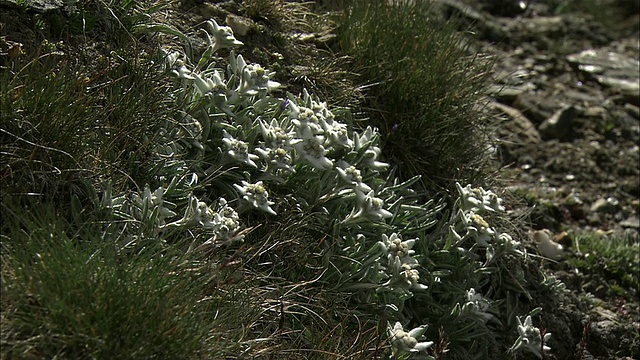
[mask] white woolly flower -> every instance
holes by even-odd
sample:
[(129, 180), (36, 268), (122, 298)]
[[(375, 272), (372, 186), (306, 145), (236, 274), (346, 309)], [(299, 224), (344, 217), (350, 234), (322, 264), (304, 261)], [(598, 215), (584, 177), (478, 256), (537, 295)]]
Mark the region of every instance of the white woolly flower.
[(218, 208), (213, 216), (211, 223), (214, 235), (211, 240), (213, 241), (218, 240), (242, 240), (242, 235), (238, 235), (240, 228), (239, 214), (234, 209), (230, 207), (225, 198), (220, 198), (218, 201)]
[(270, 123), (267, 123), (260, 119), (259, 123), (262, 134), (268, 147), (273, 148), (281, 148), (286, 150), (290, 150), (293, 144), (302, 141), (295, 138), (297, 134), (293, 131), (284, 129), (276, 119), (272, 119)]
[(180, 52), (175, 51), (170, 53), (168, 53), (163, 49), (161, 49), (161, 52), (166, 55), (165, 56), (164, 61), (165, 69), (169, 70), (175, 66), (177, 64), (179, 56), (180, 56)]
[(312, 109), (302, 106), (298, 106), (291, 100), (288, 105), (290, 108), (289, 117), (292, 124), (294, 124), (299, 135), (306, 133), (310, 130), (314, 134), (323, 134), (324, 132), (320, 119), (317, 115)]
[(375, 195), (373, 190), (366, 193), (366, 194), (357, 188), (353, 190), (355, 190), (358, 204), (358, 210), (354, 216), (353, 214), (353, 218), (362, 217), (367, 217), (377, 221), (380, 221), (385, 218), (389, 218), (393, 216), (393, 214), (383, 208), (384, 204), (383, 200), (374, 196)]
[(413, 354), (425, 351), (431, 346), (433, 345), (433, 342), (420, 342), (424, 337), (423, 335), (427, 328), (427, 326), (423, 325), (406, 332), (400, 322), (396, 322), (394, 326), (388, 325), (388, 332), (391, 344), (393, 348), (394, 358), (403, 353), (408, 353)]
[(390, 164), (378, 161), (377, 160), (380, 155), (381, 151), (380, 147), (375, 146), (371, 146), (365, 153), (363, 163), (367, 167), (371, 169), (381, 171), (386, 169)]
[(372, 190), (367, 184), (363, 182), (363, 178), (360, 170), (359, 170), (354, 166), (349, 164), (344, 161), (340, 161), (335, 169), (342, 180), (346, 182), (355, 188), (358, 188), (361, 192), (366, 193)]
[(170, 72), (175, 75), (177, 77), (183, 79), (194, 80), (195, 78), (192, 74), (192, 72), (188, 69), (187, 69), (185, 65), (181, 64), (175, 69)]
[(467, 230), (467, 236), (473, 238), (480, 246), (487, 247), (492, 240), (495, 234), (495, 232), (489, 225), (485, 219), (480, 215), (474, 212), (463, 212), (461, 209), (461, 219)]
[(539, 358), (543, 358), (542, 352), (551, 350), (545, 343), (551, 337), (551, 333), (546, 333), (542, 336), (539, 328), (533, 326), (531, 317), (529, 314), (525, 319), (523, 323), (518, 316), (517, 320), (519, 324), (517, 329), (519, 336), (515, 343), (510, 350), (514, 351), (524, 349), (533, 353)]
[(402, 259), (396, 256), (387, 256), (387, 264), (386, 271), (383, 270), (383, 276), (388, 277), (387, 281), (380, 285), (383, 288), (387, 288), (392, 291), (395, 291), (399, 289), (402, 291), (411, 290), (425, 290), (429, 287), (420, 283), (420, 275), (418, 270), (416, 269), (419, 265), (418, 261), (414, 258), (410, 256), (407, 256)]
[(355, 132), (353, 133), (354, 147), (355, 150), (358, 151), (366, 146), (376, 138), (377, 133), (371, 126), (367, 126), (367, 128), (361, 133)]
[(273, 169), (282, 169), (291, 172), (295, 172), (295, 169), (291, 166), (293, 161), (291, 156), (288, 151), (279, 147), (274, 149), (272, 148), (268, 148), (264, 149), (260, 148), (256, 148), (255, 151), (261, 155), (267, 162), (269, 167)]
[(194, 225), (198, 225), (203, 227), (206, 229), (213, 229), (215, 226), (214, 222), (215, 212), (204, 202), (197, 199), (194, 195), (190, 195), (189, 205), (188, 205), (183, 218), (172, 223), (166, 225), (166, 227), (191, 227)]
[(269, 92), (280, 87), (281, 84), (275, 81), (269, 80), (276, 74), (258, 64), (247, 64), (242, 70), (241, 81), (238, 90), (241, 94), (250, 95), (250, 96), (255, 95), (261, 92)]
[(259, 181), (254, 184), (249, 183), (245, 181), (242, 181), (242, 186), (235, 184), (233, 185), (243, 197), (242, 198), (249, 203), (255, 208), (259, 209), (273, 215), (276, 215), (276, 212), (269, 206), (275, 203), (268, 201), (268, 193), (264, 187), (262, 181)]
[(151, 193), (151, 191), (148, 184), (143, 191), (142, 196), (133, 193), (132, 197), (134, 202), (140, 209), (146, 208), (150, 213), (158, 207), (157, 228), (160, 229), (165, 225), (165, 219), (175, 216), (176, 213), (165, 207), (163, 199), (164, 191), (163, 187), (160, 187)]
[(333, 168), (333, 162), (326, 157), (327, 151), (322, 144), (324, 139), (321, 135), (314, 135), (312, 131), (307, 127), (303, 132), (301, 137), (301, 141), (294, 144), (294, 147), (299, 157), (303, 159), (316, 169), (323, 170), (327, 170)]
[(346, 124), (333, 120), (327, 120), (326, 118), (321, 120), (321, 126), (323, 127), (326, 138), (326, 145), (339, 148), (346, 148), (350, 149), (353, 148), (354, 144), (353, 140), (349, 138), (348, 129)]
[(218, 25), (216, 21), (211, 19), (206, 22), (209, 32), (205, 32), (209, 52), (213, 53), (222, 48), (228, 48), (236, 46), (243, 45), (243, 43), (234, 37), (233, 32), (231, 28), (227, 26), (222, 26)]
[(506, 252), (510, 252), (522, 255), (524, 253), (518, 249), (521, 243), (517, 241), (512, 238), (510, 234), (506, 233), (501, 233), (498, 237), (498, 242), (505, 248)]
[(193, 78), (197, 89), (202, 95), (206, 95), (210, 94), (216, 96), (216, 95), (223, 96), (226, 100), (226, 95), (228, 91), (227, 87), (222, 78), (222, 77), (216, 69), (209, 77), (203, 74), (204, 78), (197, 73), (193, 73)]
[(253, 167), (258, 168), (254, 160), (258, 160), (260, 158), (258, 156), (248, 152), (248, 143), (234, 138), (223, 129), (223, 137), (222, 142), (226, 145), (228, 154), (237, 161), (244, 163)]
[(466, 211), (473, 211), (478, 210), (495, 212), (499, 211), (501, 212), (505, 210), (504, 206), (502, 206), (502, 199), (491, 191), (484, 190), (482, 187), (476, 188), (472, 188), (470, 184), (463, 188), (459, 183), (455, 183), (461, 198), (461, 202), (460, 207)]
[(463, 311), (468, 311), (472, 313), (477, 316), (485, 323), (494, 316), (488, 312), (490, 307), (490, 303), (481, 294), (476, 292), (474, 288), (470, 288), (467, 292), (467, 303), (463, 306)]
[(401, 235), (396, 233), (392, 233), (390, 237), (385, 234), (382, 234), (382, 241), (378, 242), (379, 245), (382, 249), (384, 254), (388, 256), (388, 263), (392, 263), (395, 262), (395, 258), (404, 259), (415, 254), (415, 251), (412, 249), (417, 239), (412, 239), (403, 241)]

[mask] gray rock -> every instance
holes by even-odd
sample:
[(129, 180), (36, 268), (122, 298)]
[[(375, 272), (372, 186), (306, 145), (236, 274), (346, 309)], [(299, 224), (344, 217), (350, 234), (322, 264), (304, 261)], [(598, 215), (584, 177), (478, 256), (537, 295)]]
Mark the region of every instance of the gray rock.
[(623, 96), (625, 101), (638, 105), (640, 102), (640, 62), (625, 55), (603, 49), (599, 50), (589, 49), (576, 54), (568, 55), (567, 60), (580, 71), (591, 76), (602, 85), (616, 90)]
[(566, 106), (555, 112), (552, 116), (541, 123), (538, 129), (542, 138), (546, 140), (553, 139), (564, 139), (571, 131), (573, 121), (577, 114), (576, 108), (572, 106)]
[(640, 218), (637, 216), (632, 216), (621, 222), (620, 221), (620, 226), (628, 228), (631, 228), (640, 229)]
[(600, 213), (610, 213), (615, 212), (619, 204), (619, 202), (616, 198), (612, 197), (605, 198), (600, 198), (595, 201), (590, 207), (590, 211), (595, 213), (599, 212)]
[(557, 102), (532, 93), (522, 93), (517, 98), (513, 105), (516, 108), (521, 111), (524, 115), (535, 123), (540, 123), (552, 116), (555, 110), (559, 108), (559, 104)]
[(493, 85), (489, 87), (488, 91), (489, 95), (493, 96), (498, 100), (504, 103), (511, 103), (516, 100), (519, 95), (525, 92), (536, 90), (536, 86), (532, 83), (528, 82), (521, 85)]
[(0, 0), (0, 5), (2, 5), (20, 8), (25, 8), (25, 9), (43, 13), (46, 12), (56, 10), (63, 8), (68, 5), (72, 5), (78, 2), (75, 0), (26, 0), (22, 1), (14, 0)]
[(624, 105), (624, 108), (627, 113), (632, 116), (636, 119), (640, 119), (640, 107), (628, 103)]
[(516, 109), (497, 102), (491, 102), (489, 105), (492, 109), (504, 116), (505, 120), (500, 125), (501, 129), (507, 133), (501, 134), (503, 139), (517, 144), (539, 144), (542, 140), (538, 131), (532, 122), (519, 111)]

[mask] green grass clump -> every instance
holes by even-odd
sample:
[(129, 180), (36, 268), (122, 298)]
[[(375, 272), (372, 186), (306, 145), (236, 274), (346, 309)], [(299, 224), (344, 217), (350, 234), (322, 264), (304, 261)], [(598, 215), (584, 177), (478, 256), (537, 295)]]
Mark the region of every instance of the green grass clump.
[(152, 141), (154, 132), (168, 116), (166, 96), (168, 85), (153, 63), (158, 60), (156, 56), (145, 53), (143, 44), (130, 40), (117, 48), (113, 42), (103, 48), (90, 48), (71, 43), (44, 41), (24, 47), (24, 53), (16, 57), (2, 56), (0, 119), (0, 147), (3, 166), (0, 172), (5, 192), (46, 196), (51, 199), (68, 192), (68, 186), (81, 177), (97, 179), (112, 178), (119, 189), (127, 182), (146, 183), (153, 175), (144, 167), (149, 153), (156, 144)]
[(201, 290), (205, 280), (201, 273), (192, 270), (195, 263), (181, 252), (149, 246), (134, 254), (118, 252), (113, 244), (101, 238), (99, 227), (91, 223), (78, 227), (69, 225), (53, 206), (41, 205), (25, 208), (4, 202), (2, 210), (5, 214), (2, 233), (2, 358), (39, 359), (43, 358), (150, 359), (192, 359), (202, 350), (212, 328), (216, 325), (214, 301), (202, 301)]
[(490, 64), (476, 55), (471, 55), (465, 35), (457, 31), (457, 22), (438, 20), (432, 11), (429, 2), (417, 1), (390, 5), (383, 1), (374, 2), (358, 0), (349, 3), (338, 23), (340, 51), (352, 57), (351, 70), (361, 75), (361, 83), (368, 88), (365, 116), (369, 117), (369, 123), (379, 128), (382, 136), (383, 151), (392, 164), (398, 167), (400, 177), (407, 178), (417, 174), (424, 176), (424, 184), (429, 190), (453, 189), (452, 179), (469, 183), (484, 180), (486, 168), (486, 140), (477, 108), (479, 98)]
[(587, 274), (598, 274), (606, 278), (608, 282), (616, 291), (617, 295), (632, 298), (637, 296), (637, 292), (640, 287), (639, 279), (640, 267), (640, 244), (637, 237), (628, 234), (624, 235), (606, 236), (593, 233), (585, 233), (575, 237), (573, 247), (582, 256), (569, 259), (571, 264)]

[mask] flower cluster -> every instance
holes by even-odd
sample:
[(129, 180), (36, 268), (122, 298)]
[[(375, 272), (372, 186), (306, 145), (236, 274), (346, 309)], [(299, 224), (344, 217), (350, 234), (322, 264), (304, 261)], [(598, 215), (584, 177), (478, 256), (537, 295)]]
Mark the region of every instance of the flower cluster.
[(512, 352), (525, 350), (531, 352), (540, 358), (543, 358), (543, 352), (551, 349), (545, 344), (551, 336), (551, 333), (546, 333), (542, 336), (540, 329), (534, 326), (533, 326), (531, 317), (529, 314), (522, 323), (521, 318), (517, 318), (519, 324), (517, 328), (519, 335), (519, 337), (511, 348)]
[[(352, 213), (347, 219), (365, 219), (376, 221), (391, 218), (391, 213), (384, 208), (384, 202), (366, 182), (363, 169), (370, 175), (387, 168), (387, 164), (379, 161), (380, 151), (376, 144), (377, 132), (369, 126), (363, 132), (351, 131), (346, 123), (339, 121), (326, 103), (313, 98), (305, 89), (302, 98), (276, 99), (268, 95), (281, 85), (272, 79), (275, 74), (258, 64), (248, 64), (241, 55), (231, 54), (225, 77), (222, 70), (213, 67), (212, 56), (208, 51), (240, 45), (228, 28), (209, 20), (206, 35), (208, 47), (197, 66), (191, 69), (174, 54), (168, 54), (166, 58), (167, 65), (182, 84), (183, 93), (178, 97), (193, 106), (189, 113), (198, 119), (189, 118), (193, 146), (200, 150), (211, 132), (206, 130), (214, 126), (222, 127), (222, 148), (230, 160), (240, 165), (244, 165), (257, 171), (246, 172), (244, 181), (249, 182), (254, 178), (265, 182), (286, 183), (291, 174), (302, 172), (301, 177), (308, 173), (319, 172), (329, 172), (344, 180), (343, 188), (350, 190), (356, 195)], [(247, 186), (236, 184), (236, 188), (257, 208), (273, 214), (272, 210), (264, 200), (243, 192)], [(207, 124), (215, 116), (226, 115), (227, 121), (214, 124)], [(269, 121), (262, 120), (261, 114), (265, 111), (276, 111), (268, 115)], [(253, 109), (250, 114), (244, 111), (249, 108)]]
[(462, 311), (470, 313), (480, 319), (485, 323), (494, 316), (488, 312), (490, 305), (489, 301), (481, 294), (476, 292), (474, 288), (470, 288), (467, 292), (467, 303), (463, 306)]
[(268, 193), (265, 188), (262, 181), (259, 181), (253, 184), (249, 183), (245, 181), (242, 181), (242, 187), (234, 183), (234, 186), (245, 201), (252, 205), (255, 208), (260, 209), (272, 215), (276, 215), (275, 211), (269, 206), (275, 204), (268, 200)]
[(470, 184), (463, 188), (459, 183), (455, 183), (460, 195), (461, 204), (460, 207), (463, 211), (482, 211), (501, 212), (505, 210), (501, 198), (491, 191), (484, 190), (482, 187), (472, 188)]
[[(504, 253), (521, 254), (519, 243), (490, 224), (491, 215), (505, 211), (501, 198), (491, 191), (457, 184), (458, 198), (449, 218), (438, 223), (441, 207), (433, 202), (421, 202), (411, 187), (420, 177), (401, 182), (392, 174), (382, 177), (389, 164), (383, 162), (376, 129), (354, 130), (337, 109), (330, 110), (327, 104), (312, 96), (306, 90), (298, 97), (277, 98), (272, 95), (281, 87), (274, 79), (275, 73), (236, 54), (234, 48), (243, 44), (235, 38), (230, 28), (209, 20), (204, 31), (206, 48), (200, 59), (191, 63), (178, 53), (166, 54), (166, 69), (171, 71), (178, 86), (174, 95), (177, 103), (185, 107), (177, 119), (178, 129), (166, 126), (166, 143), (159, 151), (166, 160), (197, 153), (196, 166), (187, 167), (208, 177), (213, 171), (198, 169), (205, 163), (209, 169), (220, 168), (224, 173), (226, 196), (235, 196), (231, 203), (238, 206), (234, 209), (221, 197), (213, 207), (199, 200), (190, 189), (183, 218), (167, 224), (176, 206), (162, 201), (162, 188), (153, 193), (149, 190), (139, 197), (138, 208), (151, 208), (151, 214), (157, 214), (157, 229), (200, 229), (214, 240), (229, 240), (241, 238), (238, 212), (256, 209), (275, 216), (280, 194), (296, 201), (301, 210), (314, 211), (313, 221), (321, 227), (331, 227), (342, 248), (330, 250), (338, 256), (331, 259), (332, 268), (323, 275), (338, 280), (338, 288), (362, 290), (364, 301), (396, 308), (395, 320), (417, 315), (411, 311), (402, 311), (405, 300), (413, 296), (430, 295), (426, 292), (446, 281), (451, 267), (460, 265), (459, 251), (472, 278), (465, 287), (451, 286), (455, 312), (445, 308), (439, 316), (461, 316), (475, 318), (474, 326), (486, 329), (486, 323), (497, 315), (490, 313), (492, 301), (476, 291), (491, 260)], [(434, 342), (421, 342), (427, 329), (426, 324), (406, 332), (399, 321), (387, 329), (394, 356), (423, 354)], [(539, 356), (549, 335), (542, 337), (528, 317), (518, 328), (520, 336), (512, 350), (528, 349)], [(231, 49), (227, 68), (216, 67), (215, 51), (224, 48)], [(430, 234), (424, 231), (437, 224), (444, 227), (444, 233), (438, 228), (427, 244), (422, 242)], [(444, 258), (443, 264), (435, 264), (429, 253)], [(424, 322), (429, 322), (429, 316), (420, 316)], [(476, 253), (484, 250), (484, 257)]]
[(417, 239), (403, 241), (401, 235), (392, 232), (391, 236), (382, 235), (382, 241), (378, 242), (378, 245), (382, 250), (385, 266), (381, 271), (383, 279), (388, 280), (382, 284), (382, 288), (388, 288), (392, 291), (397, 289), (402, 290), (426, 290), (427, 286), (419, 283), (419, 273), (417, 269), (419, 263), (413, 256), (416, 252), (412, 249)]
[[(174, 216), (177, 214), (167, 207), (163, 198), (165, 190), (161, 187), (152, 192), (147, 185), (141, 194), (134, 193), (132, 196), (133, 203), (135, 206), (134, 214), (136, 214), (137, 219), (154, 225), (154, 232), (157, 233), (166, 225), (166, 219)], [(119, 205), (124, 205), (121, 201)]]
[(433, 345), (433, 342), (419, 342), (427, 328), (427, 326), (423, 325), (406, 332), (400, 322), (396, 322), (394, 326), (388, 325), (388, 332), (394, 354), (393, 358), (397, 358), (397, 356), (404, 353), (415, 354), (423, 352)]
[(484, 190), (483, 188), (473, 188), (469, 185), (462, 187), (458, 182), (456, 184), (460, 197), (457, 203), (458, 210), (452, 222), (450, 229), (451, 236), (460, 243), (467, 239), (473, 239), (478, 246), (486, 249), (489, 257), (494, 253), (494, 243), (495, 243), (509, 252), (522, 254), (517, 248), (519, 243), (513, 240), (511, 236), (505, 233), (498, 233), (488, 222), (482, 214), (503, 212), (505, 210), (501, 198), (491, 191)]

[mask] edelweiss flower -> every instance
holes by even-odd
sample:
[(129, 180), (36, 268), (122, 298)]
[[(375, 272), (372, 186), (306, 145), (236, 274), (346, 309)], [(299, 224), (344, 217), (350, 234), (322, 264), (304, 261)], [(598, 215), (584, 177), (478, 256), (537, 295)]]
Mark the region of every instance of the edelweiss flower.
[(261, 131), (268, 147), (275, 148), (281, 148), (286, 150), (290, 150), (295, 142), (299, 142), (302, 140), (294, 140), (296, 135), (295, 131), (283, 129), (280, 124), (276, 119), (272, 119), (270, 123), (268, 124), (260, 119), (259, 122)]
[(169, 209), (165, 207), (163, 199), (164, 191), (163, 187), (160, 187), (153, 192), (151, 192), (150, 187), (146, 185), (141, 198), (138, 194), (133, 194), (132, 197), (134, 202), (141, 210), (146, 208), (150, 212), (157, 208), (159, 209), (158, 212), (157, 224), (158, 228), (162, 228), (165, 224), (165, 219), (172, 217), (176, 215), (176, 213)]
[(275, 169), (284, 169), (291, 172), (295, 172), (295, 169), (291, 166), (292, 162), (292, 158), (288, 151), (282, 148), (274, 148), (276, 149), (268, 148), (264, 149), (260, 148), (256, 148), (255, 151), (259, 153), (264, 159), (268, 161), (268, 165)]
[(299, 107), (291, 101), (289, 105), (291, 109), (289, 116), (292, 122), (295, 126), (299, 134), (303, 134), (309, 130), (314, 134), (321, 134), (325, 132), (323, 128), (319, 117), (312, 110), (308, 108), (303, 106)]
[(363, 163), (369, 168), (375, 170), (384, 170), (390, 165), (387, 163), (381, 162), (377, 160), (381, 152), (380, 148), (376, 146), (372, 146), (367, 150), (365, 152), (364, 159)]
[(481, 187), (472, 189), (470, 184), (463, 188), (459, 183), (455, 183), (462, 200), (461, 208), (467, 211), (482, 210), (494, 212), (499, 211), (503, 211), (506, 209), (502, 205), (502, 199), (491, 191), (486, 191)]
[(361, 133), (354, 132), (353, 136), (354, 140), (354, 150), (358, 151), (372, 142), (377, 135), (376, 131), (370, 126), (366, 126), (368, 127)]
[(242, 181), (242, 187), (234, 183), (234, 186), (243, 197), (244, 200), (248, 202), (254, 207), (273, 215), (276, 215), (275, 211), (269, 206), (275, 203), (268, 201), (268, 193), (264, 187), (262, 181), (259, 181), (254, 184), (251, 184), (245, 181)]
[(377, 221), (380, 221), (385, 218), (389, 218), (393, 216), (393, 214), (383, 208), (384, 202), (383, 200), (374, 196), (374, 191), (372, 190), (366, 194), (356, 187), (355, 191), (358, 202), (359, 208), (357, 212), (353, 217), (355, 218), (363, 216), (371, 218)]
[(393, 350), (394, 356), (404, 353), (410, 353), (412, 354), (422, 352), (432, 346), (434, 342), (419, 342), (418, 340), (423, 338), (423, 335), (427, 328), (426, 324), (416, 328), (415, 328), (408, 332), (406, 332), (400, 322), (396, 322), (394, 326), (388, 325), (388, 332)]
[(255, 95), (261, 92), (269, 92), (278, 88), (281, 84), (270, 79), (275, 73), (263, 68), (258, 64), (251, 64), (243, 66), (241, 80), (238, 90), (241, 94), (250, 95), (250, 96)]
[(550, 347), (543, 344), (551, 337), (551, 333), (545, 333), (544, 337), (541, 336), (541, 332), (537, 327), (533, 326), (531, 316), (528, 315), (523, 323), (518, 316), (517, 320), (519, 324), (517, 330), (520, 336), (512, 347), (512, 351), (523, 348), (533, 353), (539, 358), (543, 358), (542, 351), (550, 351)]
[(412, 248), (416, 241), (415, 239), (407, 240), (402, 242), (402, 237), (396, 233), (392, 233), (390, 237), (385, 234), (382, 235), (382, 241), (378, 243), (381, 247), (386, 255), (388, 255), (388, 262), (391, 263), (395, 262), (395, 258), (399, 258), (401, 260), (413, 255), (415, 252)]
[(191, 80), (195, 80), (195, 77), (191, 75), (192, 73), (191, 71), (187, 69), (185, 65), (182, 64), (175, 69), (171, 71), (173, 74), (179, 78)]
[(461, 219), (467, 230), (467, 237), (473, 237), (476, 242), (481, 246), (485, 247), (489, 246), (489, 242), (494, 238), (495, 232), (484, 219), (482, 216), (474, 212), (469, 212), (467, 213), (461, 210)]
[(523, 253), (517, 248), (520, 246), (520, 242), (517, 241), (512, 238), (509, 234), (505, 233), (501, 233), (498, 237), (499, 244), (500, 244), (505, 247), (506, 252), (510, 252), (522, 255)]
[(242, 240), (242, 235), (237, 235), (240, 228), (239, 216), (234, 209), (227, 205), (227, 200), (221, 197), (218, 201), (218, 205), (220, 208), (216, 211), (212, 221), (213, 225), (213, 231), (214, 235), (212, 240)]
[[(428, 286), (419, 283), (420, 278), (418, 269), (416, 269), (419, 265), (417, 260), (411, 256), (407, 256), (401, 260), (399, 257), (394, 257), (392, 262), (387, 261), (387, 268), (383, 275), (389, 278), (385, 283), (381, 284), (381, 288), (387, 288), (392, 291), (399, 289), (404, 290), (424, 290), (428, 289)], [(391, 260), (391, 255), (387, 257)]]
[(363, 178), (360, 171), (354, 166), (349, 164), (344, 161), (340, 161), (338, 166), (335, 168), (339, 175), (342, 180), (348, 183), (354, 187), (359, 189), (362, 193), (367, 193), (372, 190), (368, 185), (363, 182)]
[(467, 292), (467, 303), (463, 306), (463, 311), (465, 310), (469, 311), (478, 317), (485, 323), (494, 316), (486, 311), (489, 311), (490, 305), (489, 303), (480, 293), (476, 293), (475, 288), (470, 288)]
[(218, 71), (216, 70), (209, 76), (202, 77), (196, 73), (193, 73), (193, 77), (195, 81), (195, 84), (199, 92), (203, 95), (211, 94), (215, 95), (220, 94), (226, 97), (227, 89), (226, 85)]
[(325, 133), (327, 145), (335, 147), (346, 148), (350, 149), (353, 148), (353, 141), (349, 138), (347, 125), (334, 120), (330, 120), (323, 119), (321, 123)]
[(222, 142), (226, 145), (227, 149), (227, 153), (236, 160), (256, 168), (258, 167), (254, 161), (259, 159), (257, 155), (252, 154), (248, 152), (248, 143), (234, 138), (223, 129), (223, 137)]
[[(236, 46), (243, 45), (243, 43), (234, 37), (233, 32), (231, 28), (227, 26), (219, 26), (215, 20), (211, 19), (206, 22), (210, 32), (205, 32), (207, 44), (210, 52), (213, 53), (222, 48), (227, 48)], [(213, 39), (209, 36), (212, 35)]]
[(327, 170), (333, 168), (333, 162), (325, 156), (329, 152), (322, 145), (324, 138), (320, 135), (314, 135), (310, 128), (306, 128), (301, 137), (301, 141), (294, 144), (294, 147), (299, 156), (307, 161), (312, 166), (320, 170)]

